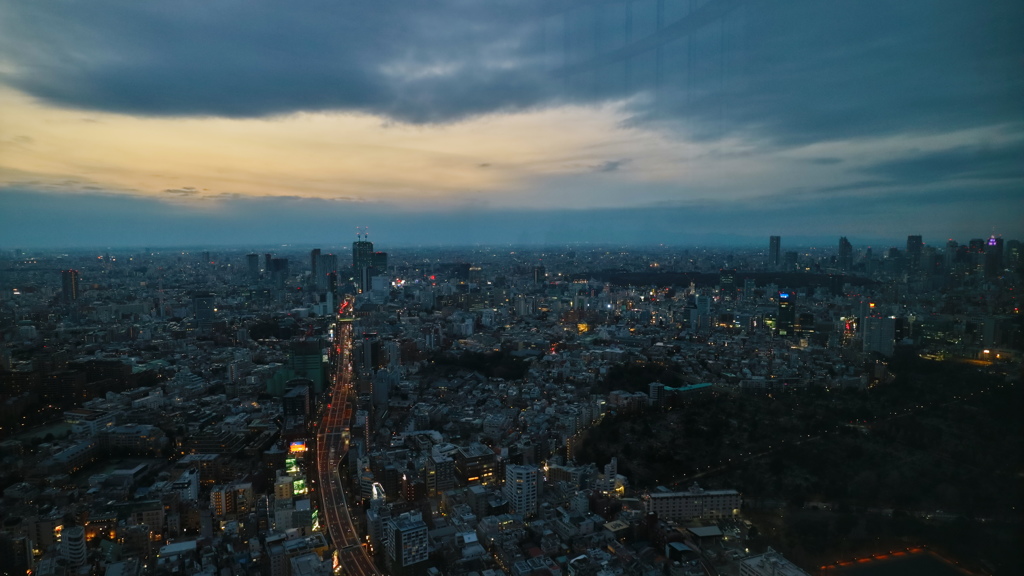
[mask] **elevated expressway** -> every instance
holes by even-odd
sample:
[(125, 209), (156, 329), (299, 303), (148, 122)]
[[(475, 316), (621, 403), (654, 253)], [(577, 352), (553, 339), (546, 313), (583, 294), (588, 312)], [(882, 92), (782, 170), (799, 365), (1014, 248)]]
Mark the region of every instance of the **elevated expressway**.
[(350, 321), (337, 322), (333, 354), (337, 359), (331, 381), (328, 400), (316, 436), (317, 473), (323, 523), (333, 544), (337, 550), (342, 572), (355, 576), (382, 576), (355, 530), (347, 503), (339, 471), (340, 464), (346, 456), (349, 447), (350, 425), (355, 408), (355, 399), (351, 383), (352, 372), (351, 359), (352, 325)]

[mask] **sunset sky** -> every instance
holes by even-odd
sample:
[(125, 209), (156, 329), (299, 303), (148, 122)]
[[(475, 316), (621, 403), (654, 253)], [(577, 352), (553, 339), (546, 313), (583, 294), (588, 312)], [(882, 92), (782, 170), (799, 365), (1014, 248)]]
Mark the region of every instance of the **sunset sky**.
[(813, 243), (848, 236), (856, 245), (922, 234), (928, 244), (986, 236), (1024, 237), (1024, 8), (1019, 1), (903, 0), (757, 2), (738, 0), (535, 1), (467, 0), (290, 3), (255, 0), (152, 2), (99, 0), (35, 2), (0, 0), (0, 248), (350, 242), (357, 226), (369, 226), (372, 240), (385, 244), (622, 242), (627, 243), (763, 243), (769, 233)]

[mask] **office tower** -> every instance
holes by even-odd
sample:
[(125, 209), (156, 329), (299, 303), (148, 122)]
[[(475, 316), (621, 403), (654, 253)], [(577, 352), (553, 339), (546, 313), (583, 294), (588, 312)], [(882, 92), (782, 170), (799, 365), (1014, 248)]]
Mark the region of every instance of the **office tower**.
[(909, 235), (907, 239), (907, 248), (906, 248), (908, 263), (912, 271), (920, 268), (921, 262), (921, 257), (923, 245), (922, 238), (920, 235)]
[(78, 526), (73, 526), (62, 531), (61, 538), (62, 544), (61, 551), (63, 556), (67, 561), (69, 565), (76, 567), (85, 565), (87, 558), (87, 552), (84, 527)]
[(284, 289), (285, 280), (289, 272), (289, 263), (287, 258), (271, 258), (268, 270), (272, 280), (273, 286), (278, 289)]
[(986, 243), (984, 254), (984, 267), (985, 277), (992, 278), (999, 276), (1003, 269), (1003, 239), (992, 236)]
[(407, 512), (396, 517), (387, 519), (384, 524), (384, 535), (388, 573), (398, 576), (404, 576), (417, 573), (418, 566), (427, 560), (429, 555), (428, 538), (428, 531), (420, 513), (414, 512)]
[(947, 243), (944, 255), (944, 266), (947, 271), (951, 269), (956, 261), (959, 247), (958, 243), (954, 240), (950, 239)]
[(76, 301), (78, 297), (78, 271), (73, 269), (69, 270), (65, 270), (61, 272), (62, 278), (62, 296), (65, 303), (70, 303)]
[(371, 254), (371, 267), (375, 269), (375, 274), (382, 274), (386, 272), (388, 265), (388, 252), (378, 251)]
[(355, 241), (352, 246), (353, 262), (353, 276), (360, 291), (366, 291), (370, 289), (370, 278), (372, 275), (371, 271), (373, 266), (373, 244), (367, 240), (363, 239)]
[(311, 283), (314, 287), (321, 285), (321, 283), (318, 270), (319, 260), (321, 253), (321, 249), (317, 248), (310, 251)]
[(318, 256), (317, 271), (318, 278), (315, 283), (319, 288), (325, 288), (332, 293), (335, 291), (337, 283), (337, 273), (338, 269), (337, 256), (334, 254), (321, 254)]
[(247, 254), (247, 267), (249, 279), (254, 282), (258, 281), (260, 276), (259, 255), (255, 253)]
[(770, 240), (768, 258), (768, 265), (770, 268), (774, 268), (778, 267), (780, 263), (781, 237), (779, 236), (770, 236)]
[(852, 269), (853, 265), (853, 249), (851, 244), (846, 237), (841, 237), (839, 240), (838, 255), (838, 265), (841, 270), (848, 271)]
[(897, 322), (895, 316), (883, 316), (879, 314), (872, 314), (863, 318), (862, 337), (864, 352), (876, 352), (888, 357), (892, 356), (894, 349)]
[(271, 265), (272, 255), (269, 253), (265, 253), (264, 256), (264, 270), (269, 273), (271, 269)]
[(513, 465), (506, 466), (505, 484), (503, 490), (505, 498), (509, 503), (510, 511), (528, 518), (533, 516), (537, 513), (538, 487), (538, 470), (535, 466)]
[(793, 334), (795, 323), (796, 314), (793, 295), (787, 292), (779, 292), (779, 299), (777, 325), (777, 331), (780, 336), (788, 336)]

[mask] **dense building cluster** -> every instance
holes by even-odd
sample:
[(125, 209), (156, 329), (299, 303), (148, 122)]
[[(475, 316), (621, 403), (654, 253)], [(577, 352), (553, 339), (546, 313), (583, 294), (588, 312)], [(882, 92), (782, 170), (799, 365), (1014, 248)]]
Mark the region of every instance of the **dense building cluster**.
[[(910, 235), (905, 248), (856, 247), (844, 236), (835, 247), (790, 249), (775, 235), (764, 249), (480, 248), (377, 251), (363, 235), (349, 248), (269, 251), (137, 251), (61, 254), (14, 252), (0, 264), (0, 478), (3, 489), (0, 565), (37, 574), (175, 574), (316, 576), (345, 570), (325, 533), (313, 459), (315, 437), (342, 345), (349, 348), (357, 402), (350, 422), (351, 444), (340, 470), (352, 518), (380, 569), (389, 574), (568, 575), (702, 574), (710, 561), (742, 574), (801, 573), (774, 551), (749, 557), (741, 487), (665, 482), (663, 486), (634, 486), (616, 462), (582, 462), (577, 452), (586, 430), (608, 416), (664, 410), (706, 393), (742, 394), (805, 387), (865, 389), (888, 381), (887, 360), (904, 348), (927, 357), (958, 357), (984, 364), (1018, 362), (1022, 346), (1019, 301), (1012, 288), (1021, 276), (1020, 242), (996, 238), (931, 246)], [(670, 365), (679, 381), (638, 383), (617, 379), (621, 366)], [(352, 322), (351, 341), (339, 337), (338, 322)]]

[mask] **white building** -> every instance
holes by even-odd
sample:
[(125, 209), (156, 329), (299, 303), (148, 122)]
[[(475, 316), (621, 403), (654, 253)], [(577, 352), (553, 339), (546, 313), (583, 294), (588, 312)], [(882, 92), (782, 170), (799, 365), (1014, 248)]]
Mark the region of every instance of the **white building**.
[(538, 497), (539, 471), (535, 466), (509, 465), (506, 469), (506, 475), (504, 489), (504, 496), (508, 500), (511, 512), (519, 514), (525, 517), (530, 517), (536, 514)]

